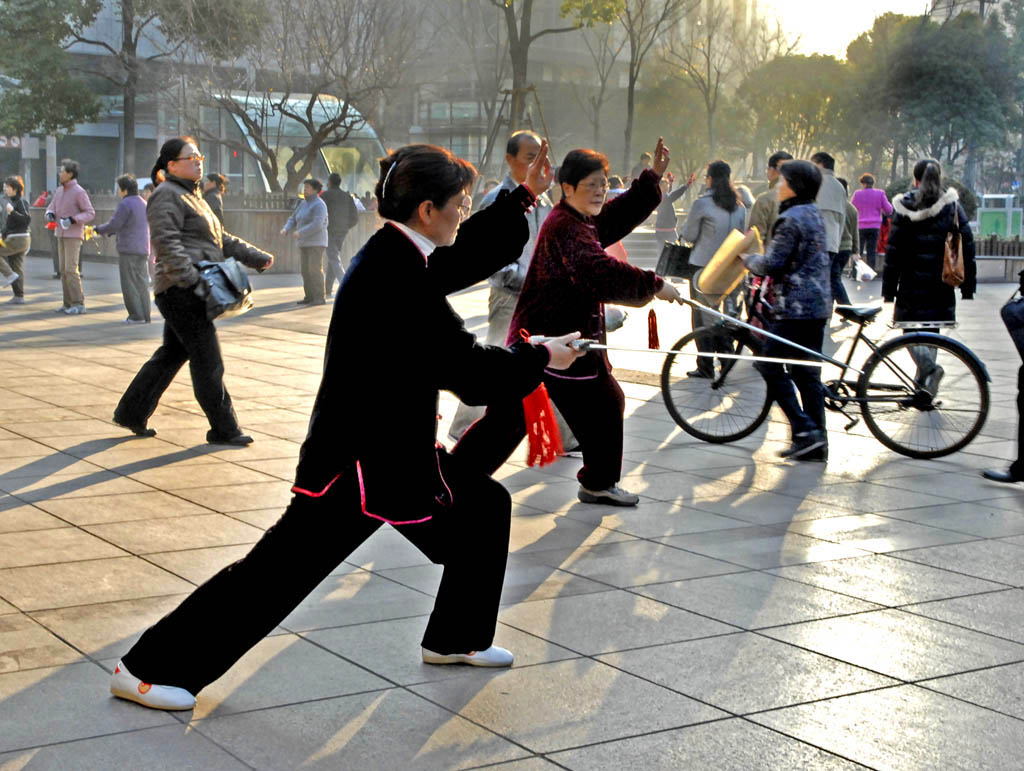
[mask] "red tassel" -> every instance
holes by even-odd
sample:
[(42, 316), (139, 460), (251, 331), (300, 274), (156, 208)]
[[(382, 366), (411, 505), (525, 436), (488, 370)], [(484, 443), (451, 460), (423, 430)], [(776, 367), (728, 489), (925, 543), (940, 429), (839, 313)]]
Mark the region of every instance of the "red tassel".
[(528, 442), (528, 466), (545, 466), (555, 461), (558, 455), (564, 453), (560, 434), (554, 416), (553, 407), (544, 384), (542, 382), (533, 392), (523, 399), (523, 406)]
[(649, 310), (648, 319), (648, 336), (649, 348), (655, 350), (660, 348), (656, 314), (653, 308)]

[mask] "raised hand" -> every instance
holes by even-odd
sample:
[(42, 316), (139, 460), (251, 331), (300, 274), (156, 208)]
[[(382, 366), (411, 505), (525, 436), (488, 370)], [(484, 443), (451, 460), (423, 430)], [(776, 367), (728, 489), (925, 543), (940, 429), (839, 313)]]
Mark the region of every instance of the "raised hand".
[(670, 161), (669, 153), (669, 149), (664, 145), (662, 137), (659, 137), (655, 150), (653, 154), (652, 171), (661, 176), (666, 170)]
[(537, 197), (548, 190), (552, 183), (553, 179), (552, 167), (548, 155), (548, 144), (546, 139), (542, 139), (540, 148), (535, 158), (528, 168), (524, 185)]

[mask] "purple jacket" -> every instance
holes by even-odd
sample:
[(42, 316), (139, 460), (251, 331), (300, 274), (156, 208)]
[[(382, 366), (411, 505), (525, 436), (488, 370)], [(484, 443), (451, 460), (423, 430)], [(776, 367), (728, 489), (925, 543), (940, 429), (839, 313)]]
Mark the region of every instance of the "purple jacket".
[[(86, 191), (78, 184), (77, 180), (72, 179), (65, 185), (59, 185), (46, 211), (54, 213), (57, 219), (57, 225), (55, 231), (56, 238), (75, 238), (82, 239), (84, 235), (84, 225), (92, 221), (95, 216), (95, 211)], [(66, 230), (60, 226), (59, 220), (66, 217), (71, 217), (76, 221)]]
[(851, 202), (858, 211), (858, 229), (876, 229), (880, 228), (883, 214), (890, 214), (894, 210), (883, 190), (876, 188), (863, 188), (854, 192)]
[(105, 236), (116, 234), (116, 246), (118, 254), (148, 256), (150, 238), (145, 201), (138, 195), (128, 195), (121, 199), (110, 221), (96, 227), (96, 232)]

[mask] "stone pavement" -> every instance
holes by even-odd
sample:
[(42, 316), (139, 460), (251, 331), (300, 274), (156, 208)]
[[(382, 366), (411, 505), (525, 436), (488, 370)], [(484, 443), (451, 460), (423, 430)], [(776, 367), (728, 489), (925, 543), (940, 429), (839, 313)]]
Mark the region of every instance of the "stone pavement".
[[(257, 440), (245, 450), (204, 445), (205, 421), (192, 397), (187, 371), (171, 386), (152, 421), (157, 438), (133, 439), (108, 420), (119, 395), (156, 344), (163, 326), (125, 326), (113, 265), (87, 265), (87, 316), (56, 316), (59, 292), (46, 259), (29, 259), (29, 303), (0, 310), (0, 769), (291, 769), (566, 769), (1021, 768), (1024, 735), (1024, 487), (985, 482), (977, 471), (1012, 458), (1016, 355), (996, 313), (1011, 287), (984, 284), (975, 303), (962, 303), (959, 335), (985, 360), (993, 377), (993, 406), (984, 434), (963, 452), (938, 461), (914, 461), (889, 452), (861, 429), (842, 434), (842, 416), (830, 416), (832, 458), (828, 465), (777, 462), (787, 431), (777, 420), (735, 445), (702, 445), (674, 427), (654, 386), (627, 382), (625, 485), (643, 496), (637, 509), (611, 509), (577, 503), (574, 457), (542, 470), (526, 468), (520, 453), (499, 472), (515, 501), (508, 570), (496, 641), (517, 653), (516, 667), (501, 671), (423, 665), (418, 644), (441, 571), (386, 527), (340, 566), (276, 631), (201, 695), (194, 713), (161, 713), (116, 700), (107, 694), (108, 671), (137, 635), (212, 573), (242, 555), (285, 508), (297, 453), (318, 383), (329, 308), (296, 309), (298, 276), (256, 277), (258, 311), (219, 325), (229, 384), (243, 425)], [(486, 290), (474, 287), (452, 300), (476, 332), (485, 324)], [(659, 304), (662, 342), (671, 343), (684, 329), (688, 313)], [(644, 344), (646, 310), (633, 310), (618, 342)], [(658, 371), (660, 357), (620, 353), (614, 363), (624, 369)], [(402, 312), (400, 302), (382, 297), (381, 312)], [(446, 397), (443, 430), (455, 410)], [(878, 283), (857, 290), (866, 300)]]

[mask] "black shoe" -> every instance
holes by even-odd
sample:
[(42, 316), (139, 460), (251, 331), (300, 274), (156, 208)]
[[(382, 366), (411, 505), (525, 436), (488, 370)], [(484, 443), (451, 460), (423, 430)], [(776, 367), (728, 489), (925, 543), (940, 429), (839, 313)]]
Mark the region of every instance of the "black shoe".
[(828, 446), (826, 445), (814, 450), (812, 450), (796, 458), (801, 461), (816, 462), (828, 462)]
[(132, 424), (126, 421), (121, 421), (116, 415), (112, 418), (114, 423), (133, 432), (136, 436), (143, 437), (151, 437), (156, 436), (157, 433), (155, 429), (146, 427), (145, 425), (139, 424)]
[(211, 430), (207, 432), (207, 442), (213, 444), (220, 444), (234, 446), (246, 446), (254, 442), (253, 438), (240, 432), (232, 437), (220, 437)]
[(815, 430), (804, 432), (794, 435), (791, 447), (787, 450), (782, 451), (778, 453), (778, 457), (785, 458), (798, 459), (811, 452), (818, 449), (827, 447), (827, 441), (825, 433), (820, 430)]
[(311, 303), (311, 300), (305, 298), (301, 300), (300, 300), (295, 303), (297, 305), (307, 305)]
[(686, 376), (690, 378), (696, 378), (713, 379), (714, 376), (712, 371), (708, 371), (699, 369), (695, 369), (686, 373)]
[(986, 479), (999, 482), (1006, 483), (1024, 482), (1024, 477), (1015, 475), (1009, 471), (1003, 471), (991, 469), (982, 470), (982, 476)]

